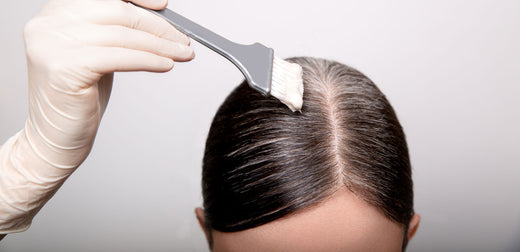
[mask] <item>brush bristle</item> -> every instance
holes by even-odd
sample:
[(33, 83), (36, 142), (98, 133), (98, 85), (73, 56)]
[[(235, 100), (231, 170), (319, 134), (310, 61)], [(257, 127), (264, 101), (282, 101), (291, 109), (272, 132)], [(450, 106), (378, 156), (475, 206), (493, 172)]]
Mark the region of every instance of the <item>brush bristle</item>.
[(293, 111), (301, 111), (303, 103), (303, 94), (304, 90), (302, 77), (303, 71), (301, 66), (297, 64), (288, 62), (275, 56), (273, 61), (273, 65), (271, 87), (271, 92), (270, 94), (278, 99), (283, 103), (289, 107)]

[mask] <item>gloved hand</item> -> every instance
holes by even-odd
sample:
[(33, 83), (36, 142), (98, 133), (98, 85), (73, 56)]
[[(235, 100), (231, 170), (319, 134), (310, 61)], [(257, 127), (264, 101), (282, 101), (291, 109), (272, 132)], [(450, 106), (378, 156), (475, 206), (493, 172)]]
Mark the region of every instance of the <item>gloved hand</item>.
[[(0, 149), (0, 234), (24, 231), (29, 227), (33, 217), (52, 196), (65, 180), (84, 160), (90, 152), (101, 119), (107, 105), (112, 85), (113, 71), (140, 71), (163, 72), (169, 71), (173, 66), (174, 61), (188, 61), (194, 57), (193, 51), (189, 46), (189, 39), (161, 18), (140, 8), (119, 0), (53, 0), (46, 5), (37, 16), (26, 24), (24, 32), (28, 67), (29, 91), (29, 115), (24, 129), (8, 140)], [(148, 8), (160, 9), (166, 6), (168, 0), (134, 0), (132, 2)]]

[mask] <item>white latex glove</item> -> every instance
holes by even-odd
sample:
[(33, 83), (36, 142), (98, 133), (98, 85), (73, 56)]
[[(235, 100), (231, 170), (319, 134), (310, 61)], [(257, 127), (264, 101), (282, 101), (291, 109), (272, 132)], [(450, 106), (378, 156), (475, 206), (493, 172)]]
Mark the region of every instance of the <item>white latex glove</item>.
[[(101, 119), (107, 105), (112, 85), (113, 71), (140, 71), (163, 72), (169, 71), (173, 66), (174, 61), (187, 61), (193, 58), (193, 51), (189, 46), (189, 39), (161, 18), (140, 8), (119, 0), (55, 0), (48, 3), (38, 15), (26, 24), (24, 32), (28, 65), (29, 93), (29, 115), (24, 129), (8, 140), (0, 149), (0, 234), (24, 231), (29, 227), (33, 217), (52, 196), (65, 180), (84, 160), (90, 152)], [(135, 0), (131, 2), (150, 8), (159, 9), (166, 7), (167, 0)]]

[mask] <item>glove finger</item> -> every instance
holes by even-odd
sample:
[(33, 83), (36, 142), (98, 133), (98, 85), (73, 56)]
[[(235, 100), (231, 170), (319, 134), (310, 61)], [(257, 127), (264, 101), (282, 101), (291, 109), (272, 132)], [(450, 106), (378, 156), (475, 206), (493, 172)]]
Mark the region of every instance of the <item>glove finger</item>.
[(114, 72), (138, 71), (159, 72), (166, 72), (172, 69), (174, 61), (171, 59), (148, 52), (131, 49), (116, 47), (92, 47), (91, 53), (86, 53), (82, 60), (89, 69), (90, 71), (101, 74), (106, 74)]
[(140, 6), (156, 10), (160, 10), (165, 8), (168, 4), (168, 1), (166, 0), (130, 0), (125, 2), (131, 2)]
[(190, 61), (194, 56), (193, 49), (189, 46), (158, 37), (149, 33), (138, 30), (131, 29), (126, 27), (114, 25), (95, 25), (95, 28), (90, 25), (84, 30), (88, 30), (92, 32), (82, 32), (79, 30), (76, 36), (79, 40), (83, 41), (90, 45), (109, 47), (118, 47), (131, 49), (149, 52), (161, 56), (170, 58), (176, 61)]
[(85, 15), (93, 23), (105, 25), (118, 25), (143, 31), (168, 40), (187, 45), (189, 45), (190, 40), (186, 35), (179, 31), (162, 18), (148, 11), (136, 6), (119, 1), (99, 1), (94, 4)]

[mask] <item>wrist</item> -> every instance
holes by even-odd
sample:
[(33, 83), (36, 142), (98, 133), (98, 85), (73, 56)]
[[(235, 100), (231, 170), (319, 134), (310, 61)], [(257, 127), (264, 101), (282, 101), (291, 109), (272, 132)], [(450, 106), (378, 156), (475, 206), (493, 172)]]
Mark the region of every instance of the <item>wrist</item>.
[(85, 133), (80, 136), (72, 136), (58, 130), (50, 130), (40, 124), (35, 122), (30, 116), (27, 120), (25, 127), (20, 136), (24, 145), (32, 156), (37, 157), (38, 163), (38, 167), (46, 167), (46, 174), (51, 174), (58, 175), (62, 174), (67, 175), (73, 172), (86, 158), (90, 152), (93, 142), (95, 136), (95, 132), (89, 134)]

